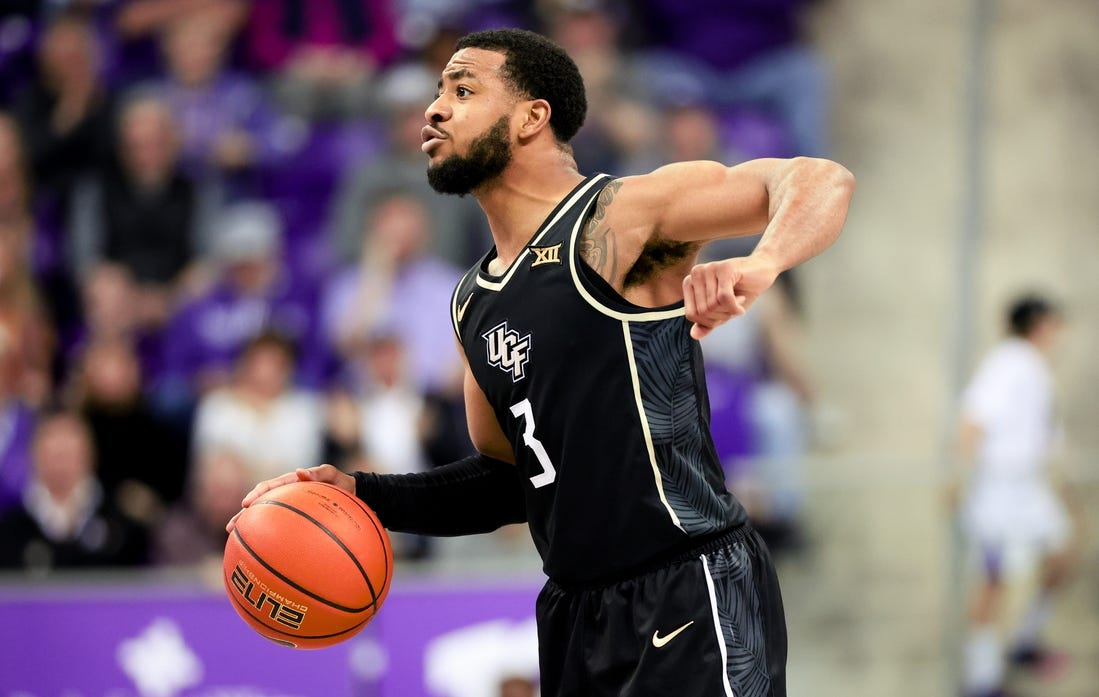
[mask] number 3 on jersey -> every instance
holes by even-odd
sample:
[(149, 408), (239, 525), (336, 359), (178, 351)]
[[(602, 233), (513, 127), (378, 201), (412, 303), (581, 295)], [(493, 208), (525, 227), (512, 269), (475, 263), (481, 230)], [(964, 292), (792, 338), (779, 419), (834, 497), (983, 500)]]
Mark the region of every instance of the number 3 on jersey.
[(529, 478), (535, 488), (541, 488), (553, 482), (556, 476), (556, 471), (543, 445), (535, 436), (535, 423), (531, 405), (527, 398), (509, 407), (515, 417), (523, 419), (525, 428), (523, 435), (524, 444), (531, 449), (543, 470), (540, 474)]

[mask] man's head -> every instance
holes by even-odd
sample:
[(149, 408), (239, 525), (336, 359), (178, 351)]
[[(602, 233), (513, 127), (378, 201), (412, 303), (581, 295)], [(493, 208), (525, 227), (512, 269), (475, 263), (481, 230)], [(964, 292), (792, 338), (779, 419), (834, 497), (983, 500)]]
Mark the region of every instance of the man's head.
[(142, 185), (158, 185), (168, 180), (177, 164), (179, 144), (178, 126), (169, 106), (151, 93), (138, 92), (125, 103), (118, 123), (121, 160), (130, 177)]
[(63, 91), (96, 79), (100, 65), (100, 46), (93, 27), (89, 21), (78, 14), (61, 13), (48, 25), (39, 43), (38, 56), (39, 67), (46, 85), (52, 90)]
[(1041, 350), (1048, 352), (1053, 349), (1060, 334), (1062, 319), (1060, 309), (1052, 302), (1041, 295), (1030, 294), (1021, 297), (1012, 303), (1008, 315), (1008, 328), (1010, 335), (1030, 341)]
[(431, 216), (426, 202), (418, 196), (393, 189), (380, 195), (374, 200), (364, 223), (363, 248), (363, 260), (374, 258), (400, 268), (422, 256), (430, 240)]
[(40, 419), (33, 438), (32, 451), (36, 478), (49, 492), (56, 501), (65, 501), (80, 483), (94, 476), (94, 454), (92, 437), (86, 422), (74, 413), (62, 412)]
[(443, 71), (438, 96), (425, 113), (430, 125), (424, 129), (424, 151), (430, 156), (428, 174), (431, 185), (442, 193), (466, 194), (499, 177), (510, 164), (516, 148), (548, 141), (559, 147), (565, 146), (583, 124), (587, 106), (583, 82), (576, 65), (561, 48), (541, 35), (522, 30), (500, 29), (469, 34), (459, 40), (454, 54)]
[(130, 407), (140, 398), (142, 387), (142, 376), (139, 358), (133, 346), (122, 338), (102, 338), (94, 341), (86, 348), (80, 362), (84, 404), (108, 411), (124, 410)]
[(173, 78), (181, 84), (191, 87), (207, 85), (222, 68), (226, 59), (232, 37), (232, 30), (210, 14), (198, 12), (177, 19), (166, 27), (161, 36), (161, 49), (167, 60), (168, 68)]
[(223, 269), (227, 280), (236, 290), (247, 293), (263, 292), (278, 275), (284, 234), (282, 221), (277, 211), (265, 202), (245, 201), (228, 206), (221, 214), (217, 223), (217, 236), (212, 246), (212, 257)]
[(250, 395), (270, 402), (277, 399), (290, 385), (294, 373), (296, 356), (294, 343), (286, 336), (274, 331), (263, 331), (249, 341), (238, 360), (236, 373), (238, 386)]

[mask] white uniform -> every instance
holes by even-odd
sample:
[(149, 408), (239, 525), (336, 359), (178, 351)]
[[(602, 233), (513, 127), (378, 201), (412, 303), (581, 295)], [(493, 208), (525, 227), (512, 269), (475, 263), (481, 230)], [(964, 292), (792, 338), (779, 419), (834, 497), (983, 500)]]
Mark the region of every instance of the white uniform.
[(1063, 505), (1053, 491), (1046, 477), (1046, 466), (1054, 446), (1058, 431), (1054, 415), (1052, 374), (1044, 355), (1028, 341), (1014, 337), (1001, 343), (983, 360), (962, 398), (964, 416), (981, 427), (982, 436), (976, 455), (976, 468), (963, 513), (968, 531), (985, 554), (995, 555), (1007, 563), (1022, 556), (1058, 550), (1068, 542), (1069, 524)]

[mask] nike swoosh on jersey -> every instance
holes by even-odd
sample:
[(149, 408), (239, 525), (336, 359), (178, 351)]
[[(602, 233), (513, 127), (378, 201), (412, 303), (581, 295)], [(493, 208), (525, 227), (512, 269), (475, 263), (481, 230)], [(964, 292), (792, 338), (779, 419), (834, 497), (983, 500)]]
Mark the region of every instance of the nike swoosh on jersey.
[(472, 291), (467, 297), (464, 303), (458, 306), (456, 310), (456, 316), (459, 323), (463, 320), (465, 313), (474, 294)]
[(661, 648), (666, 645), (695, 622), (691, 621), (682, 626), (663, 637), (659, 637), (659, 631), (654, 631), (652, 642), (653, 646), (657, 648)]

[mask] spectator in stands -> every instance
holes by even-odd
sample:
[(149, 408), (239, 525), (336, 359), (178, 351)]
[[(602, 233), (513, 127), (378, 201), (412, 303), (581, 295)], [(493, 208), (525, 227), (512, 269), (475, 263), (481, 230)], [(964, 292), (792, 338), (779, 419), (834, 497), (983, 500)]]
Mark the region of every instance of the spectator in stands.
[(204, 238), (216, 205), (216, 195), (182, 172), (179, 162), (179, 132), (168, 105), (150, 95), (137, 95), (124, 106), (119, 121), (120, 166), (102, 176), (83, 183), (74, 203), (70, 227), (73, 245), (74, 267), (86, 281), (105, 263), (119, 264), (130, 272), (139, 286), (138, 304), (139, 324), (159, 327), (182, 296), (199, 284)]
[(231, 383), (204, 396), (199, 404), (195, 418), (193, 451), (199, 461), (221, 451), (239, 458), (246, 464), (251, 482), (263, 480), (285, 471), (319, 462), (322, 447), (323, 415), (319, 401), (311, 395), (292, 387), (291, 378), (294, 371), (294, 352), (290, 341), (276, 333), (264, 332), (251, 340), (240, 357)]
[(17, 98), (14, 110), (24, 135), (34, 179), (40, 189), (59, 192), (64, 199), (79, 178), (102, 167), (110, 158), (113, 127), (113, 100), (101, 77), (101, 55), (95, 32), (89, 21), (76, 14), (60, 14), (49, 24), (40, 40), (38, 52), (38, 76)]
[(83, 349), (78, 371), (74, 377), (71, 396), (75, 406), (87, 422), (93, 436), (95, 459), (99, 464), (96, 474), (105, 494), (117, 509), (152, 528), (169, 506), (181, 497), (187, 468), (186, 439), (158, 420), (149, 406), (143, 393), (140, 363), (132, 344), (123, 337), (97, 339)]
[(15, 348), (11, 335), (4, 325), (0, 324), (0, 514), (18, 505), (21, 501), (31, 476), (31, 452), (30, 445), (36, 419), (36, 412), (18, 393), (15, 389), (22, 361)]
[(389, 63), (399, 49), (395, 37), (395, 14), (390, 0), (271, 0), (253, 4), (248, 31), (248, 56), (255, 69), (274, 74), (276, 95), (283, 110), (311, 119), (344, 118), (366, 113), (371, 96), (371, 80), (378, 69)]
[(11, 385), (12, 392), (36, 406), (45, 403), (52, 389), (51, 363), (54, 356), (55, 336), (46, 308), (30, 272), (25, 232), (6, 222), (0, 220), (0, 325), (16, 365)]
[[(68, 269), (64, 263), (60, 226), (50, 226), (37, 219), (32, 208), (32, 188), (29, 169), (18, 125), (10, 116), (0, 112), (0, 226), (20, 244), (22, 255), (60, 333), (69, 333), (78, 322), (78, 312), (75, 287)], [(53, 208), (47, 200), (44, 207), (53, 213)]]
[(143, 529), (118, 512), (104, 495), (95, 477), (94, 448), (89, 430), (81, 418), (73, 413), (58, 413), (42, 419), (35, 432), (33, 443), (33, 477), (23, 497), (23, 505), (0, 516), (0, 568), (19, 568), (36, 572), (47, 572), (52, 569), (103, 566), (130, 566), (145, 563), (149, 541)]
[(632, 59), (621, 50), (619, 40), (620, 26), (618, 18), (603, 3), (559, 0), (547, 3), (550, 35), (574, 58), (585, 82), (588, 98), (588, 116), (572, 143), (581, 171), (599, 171), (632, 172), (649, 171), (659, 165), (653, 153), (659, 146), (659, 123), (651, 107), (654, 101), (650, 86), (638, 75)]
[(330, 400), (328, 411), (335, 427), (332, 432), (343, 451), (337, 455), (348, 471), (360, 469), (385, 473), (403, 473), (424, 471), (428, 465), (424, 449), (424, 439), (428, 415), (423, 395), (417, 391), (408, 378), (404, 346), (398, 337), (382, 329), (361, 342), (355, 353), (355, 360), (362, 364), (363, 373), (368, 376), (368, 386), (357, 391), (337, 392)]
[[(354, 359), (367, 377), (367, 385), (356, 391), (338, 391), (329, 398), (327, 406), (329, 445), (336, 445), (329, 452), (347, 471), (362, 470), (383, 473), (414, 473), (428, 469), (427, 440), (440, 417), (445, 418), (446, 412), (438, 412), (412, 384), (407, 373), (404, 347), (399, 337), (381, 327), (371, 336), (359, 342)], [(402, 558), (424, 558), (429, 554), (431, 545), (428, 537), (391, 533), (395, 554)]]
[(454, 341), (449, 320), (451, 294), (461, 274), (456, 267), (428, 253), (429, 209), (421, 197), (399, 192), (390, 192), (375, 205), (373, 217), (364, 221), (360, 262), (336, 275), (326, 289), (323, 304), (324, 332), (343, 358), (350, 360), (363, 339), (383, 328), (394, 333), (407, 349), (409, 373), (420, 391), (457, 394), (461, 364), (457, 357), (440, 350)]
[(199, 17), (222, 28), (230, 35), (235, 35), (247, 19), (250, 3), (245, 0), (120, 0), (113, 12), (113, 33), (119, 40), (115, 48), (118, 63), (116, 67), (117, 77), (126, 84), (155, 78), (161, 73), (156, 42), (168, 28), (179, 21)]
[[(226, 62), (234, 29), (220, 21), (219, 13), (199, 12), (185, 15), (171, 22), (162, 31), (161, 46), (167, 62), (168, 77), (157, 84), (157, 92), (169, 106), (179, 125), (181, 140), (181, 159), (186, 170), (195, 176), (221, 174), (230, 177), (248, 170), (268, 157), (270, 151), (265, 139), (273, 118), (261, 91), (249, 77), (226, 70)], [(236, 186), (244, 186), (246, 182), (234, 181)]]
[(721, 100), (724, 108), (761, 110), (779, 121), (789, 140), (789, 152), (770, 153), (774, 156), (823, 156), (827, 151), (827, 80), (819, 57), (802, 39), (799, 22), (807, 0), (785, 0), (770, 2), (755, 0), (700, 0), (688, 3), (677, 0), (634, 0), (635, 12), (649, 33), (646, 43), (646, 74), (659, 78), (660, 90), (692, 92)]
[(709, 104), (700, 101), (667, 104), (664, 109), (663, 140), (664, 145), (663, 154), (667, 162), (681, 162), (705, 159), (710, 159), (725, 162), (735, 162), (745, 159), (727, 151), (722, 142), (716, 115), (713, 109)]
[(24, 238), (29, 240), (33, 233), (33, 221), (30, 204), (31, 197), (30, 186), (20, 131), (14, 119), (4, 112), (0, 112), (0, 220), (14, 229), (20, 230)]
[(390, 70), (382, 78), (378, 90), (378, 101), (387, 121), (387, 140), (384, 152), (377, 157), (365, 160), (344, 178), (333, 200), (329, 215), (329, 239), (339, 261), (346, 264), (360, 255), (364, 221), (372, 218), (378, 205), (384, 201), (388, 193), (398, 190), (421, 197), (428, 205), (430, 216), (428, 248), (439, 257), (463, 267), (472, 263), (491, 242), (480, 208), (472, 198), (445, 197), (436, 195), (426, 181), (421, 131), (424, 124), (424, 109), (433, 99), (439, 72), (418, 63), (406, 63)]
[(234, 204), (218, 219), (211, 260), (218, 268), (219, 278), (212, 287), (181, 308), (171, 320), (164, 336), (165, 377), (157, 391), (162, 404), (179, 406), (194, 397), (226, 384), (234, 364), (249, 341), (263, 330), (274, 330), (291, 339), (298, 352), (298, 381), (310, 387), (319, 387), (325, 375), (328, 356), (316, 322), (316, 303), (313, 294), (287, 273), (280, 254), (282, 229), (277, 213), (268, 205), (256, 202)]
[(251, 473), (241, 458), (225, 451), (213, 451), (196, 461), (192, 470), (186, 498), (172, 509), (157, 529), (153, 555), (155, 563), (167, 565), (214, 565), (219, 572), (227, 536), (224, 523), (239, 510), (240, 501), (252, 486)]
[(140, 322), (139, 305), (139, 289), (130, 272), (124, 267), (114, 264), (103, 264), (84, 284), (82, 290), (83, 323), (66, 350), (66, 368), (75, 368), (83, 359), (83, 352), (91, 345), (102, 342), (121, 342), (129, 346), (137, 357), (143, 385), (151, 390), (158, 384), (163, 374), (163, 328), (144, 325)]

